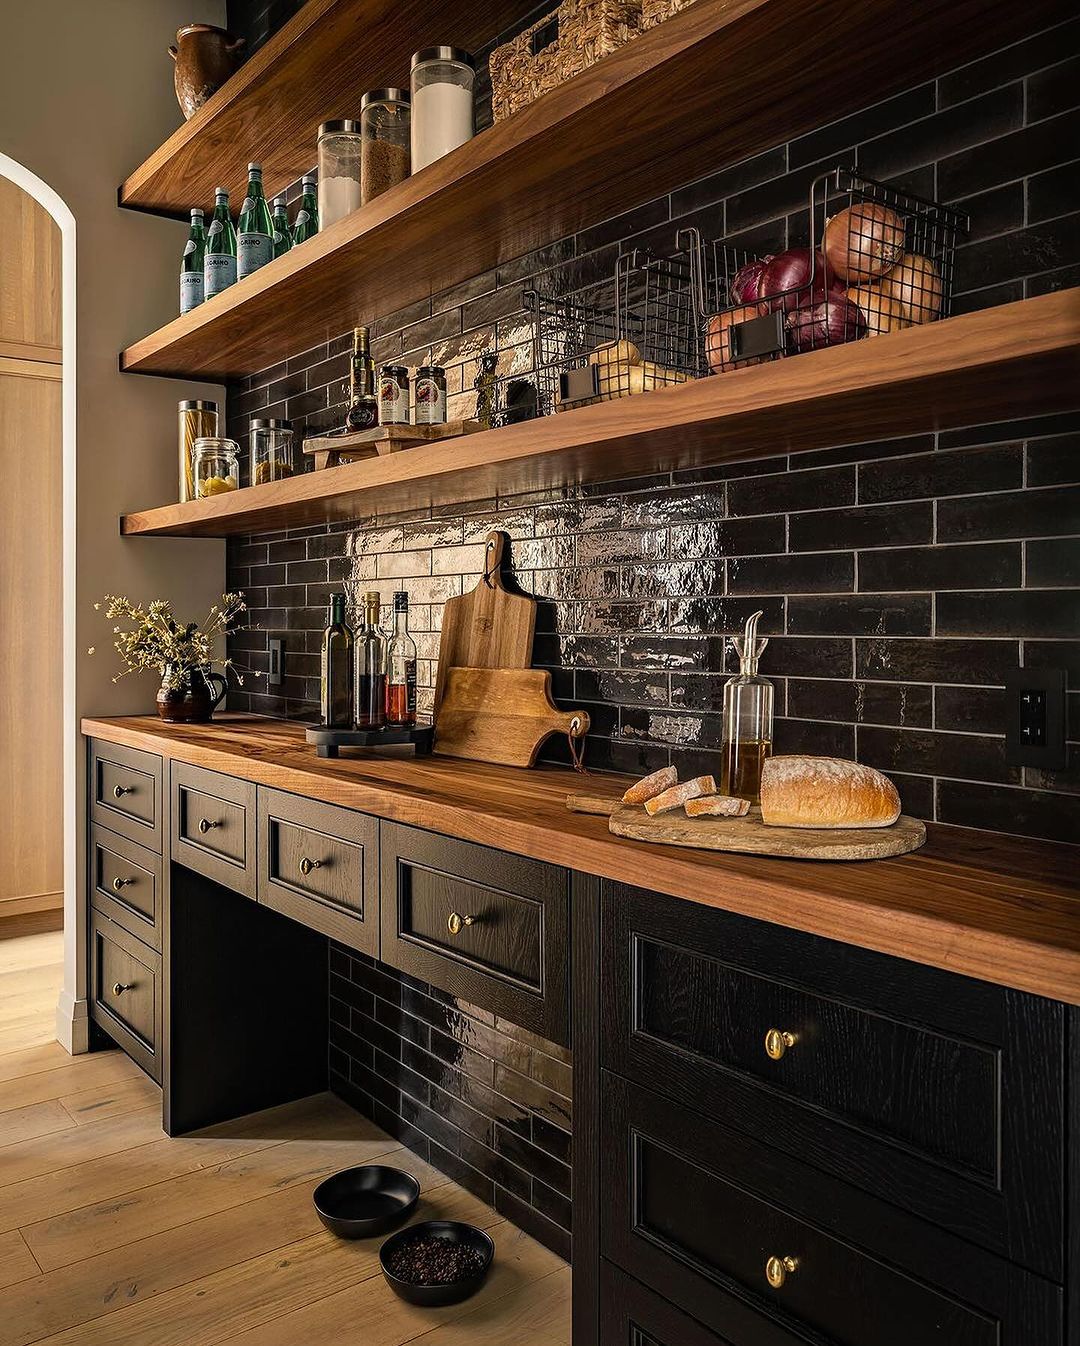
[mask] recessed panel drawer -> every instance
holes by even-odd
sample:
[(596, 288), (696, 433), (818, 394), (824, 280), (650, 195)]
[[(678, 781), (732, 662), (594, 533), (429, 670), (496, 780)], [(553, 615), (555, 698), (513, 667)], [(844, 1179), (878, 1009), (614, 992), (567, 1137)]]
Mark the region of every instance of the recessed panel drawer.
[(564, 1046), (568, 1036), (568, 978), (567, 955), (568, 873), (559, 867), (392, 823), (381, 824), (382, 884), (381, 894), (382, 960), (491, 1011)]
[[(600, 1279), (600, 1329), (599, 1346), (733, 1346), (729, 1335), (717, 1335), (636, 1281), (623, 1274), (607, 1260), (601, 1262)], [(746, 1337), (756, 1346), (806, 1346), (806, 1339), (789, 1334), (773, 1322), (760, 1317), (742, 1305), (733, 1305), (731, 1311), (732, 1327), (756, 1328), (757, 1334)]]
[(173, 761), (171, 770), (172, 788), (172, 859), (246, 896), (254, 898), (256, 893), (255, 835), (256, 831), (256, 788), (254, 784), (200, 768)]
[(887, 1204), (787, 1157), (770, 1145), (729, 1130), (642, 1087), (606, 1074), (602, 1084), (603, 1181), (611, 1201), (604, 1214), (603, 1252), (626, 1271), (654, 1287), (739, 1346), (762, 1338), (734, 1329), (731, 1304), (745, 1304), (789, 1330), (837, 1346), (1051, 1346), (1062, 1341), (1062, 1293), (1060, 1287), (892, 1209)]
[(92, 821), (160, 853), (162, 848), (161, 800), (162, 794), (162, 758), (152, 754), (95, 739), (91, 741), (90, 760), (90, 796)]
[(91, 905), (160, 953), (161, 946), (159, 918), (161, 859), (159, 855), (99, 826), (93, 826), (91, 841)]
[(91, 948), (91, 1004), (94, 1021), (156, 1080), (160, 1082), (161, 1004), (159, 990), (160, 956), (125, 930), (111, 922), (98, 911), (92, 911), (90, 932)]
[(610, 970), (602, 1048), (604, 1065), (746, 1130), (774, 1135), (782, 1147), (963, 1236), (1051, 1276), (1060, 1276), (1064, 1131), (1062, 1006), (991, 985), (632, 888), (609, 885), (604, 902), (604, 966)]
[(259, 846), (258, 898), (261, 903), (373, 957), (378, 957), (378, 821), (366, 815), (263, 787), (258, 790)]

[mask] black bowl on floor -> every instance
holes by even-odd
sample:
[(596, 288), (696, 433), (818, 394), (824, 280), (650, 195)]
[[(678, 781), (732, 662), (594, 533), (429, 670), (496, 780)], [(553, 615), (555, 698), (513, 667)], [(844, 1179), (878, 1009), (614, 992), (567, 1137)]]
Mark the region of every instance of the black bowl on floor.
[(366, 1238), (385, 1233), (397, 1227), (409, 1216), (416, 1205), (420, 1191), (419, 1182), (410, 1174), (390, 1166), (366, 1165), (344, 1170), (323, 1181), (313, 1193), (315, 1209), (326, 1228), (341, 1238)]
[[(384, 1243), (380, 1250), (380, 1262), (385, 1279), (397, 1295), (408, 1302), (424, 1307), (439, 1307), (457, 1303), (471, 1296), (481, 1287), (490, 1269), (494, 1254), (494, 1243), (487, 1233), (466, 1223), (446, 1220), (431, 1220), (414, 1225), (395, 1234)], [(414, 1241), (428, 1238), (441, 1238), (450, 1243), (470, 1247), (480, 1253), (484, 1263), (479, 1271), (455, 1281), (439, 1284), (421, 1285), (400, 1279), (389, 1270), (389, 1260), (397, 1250)]]

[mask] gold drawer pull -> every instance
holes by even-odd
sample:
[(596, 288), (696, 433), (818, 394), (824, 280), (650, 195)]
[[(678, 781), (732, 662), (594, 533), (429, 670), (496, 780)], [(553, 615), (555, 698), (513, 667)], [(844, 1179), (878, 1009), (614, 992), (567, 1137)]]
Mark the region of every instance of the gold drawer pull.
[(447, 927), (450, 934), (455, 936), (459, 934), (463, 927), (468, 927), (473, 925), (477, 919), (471, 915), (463, 916), (456, 912), (452, 911), (448, 917), (447, 922)]
[(115, 798), (118, 799), (129, 793), (133, 793), (135, 791), (135, 787), (129, 786), (123, 786), (118, 784), (113, 787), (113, 793)]
[(135, 984), (125, 984), (118, 981), (112, 985), (112, 993), (118, 997), (128, 990), (134, 989)]
[(784, 1031), (774, 1028), (770, 1028), (765, 1035), (765, 1050), (770, 1059), (778, 1061), (784, 1056), (787, 1050), (795, 1046), (798, 1040), (797, 1035), (788, 1031)]
[(124, 886), (131, 885), (137, 881), (133, 878), (122, 878), (118, 876), (113, 879), (112, 886), (116, 892), (120, 892)]
[(302, 876), (307, 876), (314, 870), (321, 868), (323, 862), (319, 860), (312, 860), (305, 856), (299, 861), (299, 869)]
[(199, 820), (198, 829), (200, 833), (205, 834), (212, 829), (221, 826), (221, 823), (217, 821), (212, 821), (204, 817)]
[(799, 1264), (797, 1259), (789, 1255), (784, 1257), (772, 1256), (768, 1258), (765, 1268), (765, 1272), (768, 1283), (774, 1289), (780, 1289), (784, 1284), (788, 1276), (794, 1274), (798, 1268)]

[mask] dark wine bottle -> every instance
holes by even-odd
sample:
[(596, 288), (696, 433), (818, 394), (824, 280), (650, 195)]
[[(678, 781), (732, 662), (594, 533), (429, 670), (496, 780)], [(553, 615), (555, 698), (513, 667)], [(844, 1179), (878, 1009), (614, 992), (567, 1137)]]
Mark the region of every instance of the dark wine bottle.
[(383, 728), (386, 718), (386, 641), (379, 627), (380, 615), (380, 596), (378, 592), (367, 592), (363, 595), (364, 611), (364, 624), (356, 637), (356, 725), (357, 729), (372, 730)]
[(353, 691), (353, 633), (346, 622), (346, 595), (342, 593), (331, 594), (329, 609), (329, 624), (324, 631), (321, 662), (321, 712), (323, 726), (347, 729), (352, 727), (354, 698)]

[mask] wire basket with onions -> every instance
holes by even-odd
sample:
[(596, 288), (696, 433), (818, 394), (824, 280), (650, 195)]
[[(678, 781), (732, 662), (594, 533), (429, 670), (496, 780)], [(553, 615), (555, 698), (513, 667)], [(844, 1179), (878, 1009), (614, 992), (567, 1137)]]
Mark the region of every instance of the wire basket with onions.
[(636, 250), (620, 256), (611, 276), (561, 296), (526, 292), (526, 307), (532, 311), (539, 410), (545, 414), (676, 385), (701, 374), (697, 316), (689, 257), (656, 258)]
[(695, 299), (704, 338), (704, 366), (713, 373), (893, 332), (948, 316), (950, 312), (956, 242), (968, 228), (967, 217), (939, 204), (899, 191), (841, 168), (812, 182), (809, 198), (810, 246), (790, 248), (775, 255), (756, 257), (726, 246), (723, 240), (703, 242), (695, 229), (681, 230), (678, 244), (690, 255)]

